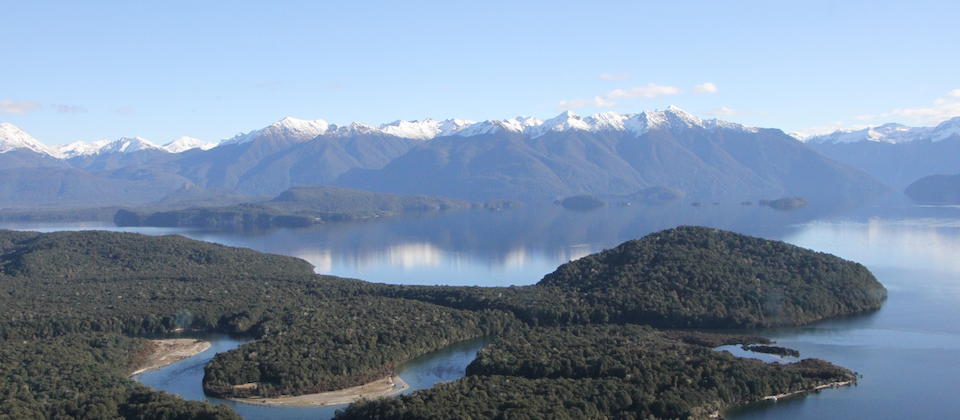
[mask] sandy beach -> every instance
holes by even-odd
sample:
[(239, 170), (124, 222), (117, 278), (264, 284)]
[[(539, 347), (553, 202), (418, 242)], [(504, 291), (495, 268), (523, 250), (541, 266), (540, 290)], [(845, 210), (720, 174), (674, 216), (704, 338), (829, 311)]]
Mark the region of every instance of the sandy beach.
[(161, 339), (159, 340), (150, 340), (151, 352), (141, 364), (139, 368), (129, 375), (133, 376), (148, 371), (160, 368), (176, 362), (193, 356), (209, 349), (212, 346), (210, 342), (194, 339)]
[(764, 400), (770, 400), (775, 401), (779, 399), (796, 395), (808, 393), (817, 391), (829, 388), (835, 388), (843, 386), (848, 386), (852, 385), (856, 381), (848, 381), (836, 382), (820, 385), (810, 389), (801, 390), (793, 392), (775, 395), (766, 396), (761, 399)]
[[(254, 397), (250, 398), (230, 398), (234, 401), (251, 404), (278, 406), (321, 406), (347, 404), (354, 402), (360, 399), (372, 399), (395, 395), (409, 388), (409, 385), (398, 376), (391, 376), (365, 384), (339, 390), (320, 393), (295, 396), (286, 396), (271, 398)], [(254, 388), (257, 384), (245, 384), (238, 387)]]

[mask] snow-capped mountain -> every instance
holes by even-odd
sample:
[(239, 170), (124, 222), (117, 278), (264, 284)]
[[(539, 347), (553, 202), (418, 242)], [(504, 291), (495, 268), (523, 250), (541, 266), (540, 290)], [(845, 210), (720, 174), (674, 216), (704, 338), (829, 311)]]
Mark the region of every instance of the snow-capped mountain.
[(960, 116), (940, 123), (937, 127), (911, 127), (895, 123), (891, 123), (854, 130), (839, 130), (829, 134), (811, 137), (804, 140), (811, 144), (838, 144), (855, 143), (865, 141), (894, 144), (907, 143), (917, 141), (941, 141), (951, 137), (960, 135)]
[(457, 119), (450, 119), (439, 121), (428, 118), (423, 120), (405, 121), (399, 120), (389, 123), (383, 124), (378, 127), (383, 133), (403, 138), (422, 140), (426, 140), (438, 137), (451, 135), (473, 124), (473, 121)]
[(58, 155), (66, 159), (82, 156), (89, 156), (111, 154), (126, 154), (146, 150), (164, 150), (164, 149), (141, 137), (122, 137), (115, 140), (106, 139), (92, 142), (76, 142), (61, 146), (58, 150)]
[(216, 146), (216, 143), (208, 143), (196, 138), (187, 136), (182, 136), (162, 146), (163, 149), (171, 153), (180, 153), (189, 150), (195, 149), (208, 150)]
[(45, 145), (16, 126), (10, 123), (0, 123), (0, 153), (4, 153), (20, 149), (26, 149), (38, 153), (56, 157), (60, 157), (57, 151)]
[(266, 134), (277, 136), (296, 142), (306, 141), (322, 135), (340, 137), (361, 134), (380, 134), (415, 140), (429, 140), (439, 137), (452, 136), (467, 137), (504, 132), (519, 133), (531, 138), (536, 138), (552, 132), (575, 130), (594, 132), (603, 131), (629, 131), (639, 136), (653, 129), (678, 129), (695, 127), (709, 129), (721, 127), (731, 129), (756, 130), (734, 123), (717, 120), (703, 120), (675, 106), (671, 106), (664, 110), (645, 111), (637, 114), (624, 114), (613, 112), (605, 112), (583, 117), (567, 111), (555, 117), (545, 120), (524, 116), (500, 120), (489, 120), (477, 122), (461, 119), (434, 120), (430, 118), (410, 121), (399, 120), (377, 126), (359, 122), (342, 125), (331, 124), (324, 120), (305, 120), (287, 117), (265, 128), (241, 134), (220, 143), (223, 144), (240, 144), (252, 141)]
[(568, 111), (548, 120), (540, 120), (529, 117), (520, 117), (504, 120), (490, 120), (473, 124), (453, 134), (466, 137), (503, 131), (521, 133), (531, 138), (537, 138), (549, 133), (576, 130), (591, 132), (612, 131), (629, 131), (638, 137), (653, 129), (674, 129), (695, 128), (710, 129), (721, 128), (734, 129), (754, 132), (756, 129), (738, 124), (714, 119), (703, 120), (675, 106), (670, 106), (664, 110), (645, 111), (635, 114), (623, 114), (615, 112), (605, 112), (583, 117)]
[(247, 143), (253, 141), (262, 136), (266, 135), (285, 138), (290, 140), (299, 141), (307, 141), (327, 132), (331, 125), (326, 121), (321, 119), (313, 120), (304, 120), (291, 117), (287, 117), (264, 128), (240, 134), (229, 139), (223, 140), (220, 144), (222, 145)]

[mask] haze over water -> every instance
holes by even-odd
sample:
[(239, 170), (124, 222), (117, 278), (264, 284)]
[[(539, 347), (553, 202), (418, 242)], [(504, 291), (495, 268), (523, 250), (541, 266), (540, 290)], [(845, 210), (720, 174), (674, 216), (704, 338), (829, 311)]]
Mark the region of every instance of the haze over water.
[[(696, 207), (685, 204), (656, 207), (610, 207), (584, 213), (568, 211), (556, 206), (526, 208), (503, 212), (457, 212), (428, 217), (412, 217), (360, 223), (334, 223), (306, 229), (253, 232), (221, 232), (134, 228), (148, 234), (180, 233), (193, 238), (304, 258), (315, 265), (317, 272), (388, 283), (501, 286), (531, 284), (566, 261), (607, 248), (651, 232), (680, 225), (705, 225), (787, 242), (864, 263), (888, 289), (890, 296), (880, 311), (853, 318), (834, 320), (799, 328), (754, 330), (800, 352), (803, 358), (821, 358), (852, 369), (863, 375), (859, 385), (763, 404), (728, 413), (726, 417), (738, 419), (771, 418), (804, 419), (839, 418), (885, 418), (934, 417), (959, 411), (960, 365), (955, 360), (960, 341), (960, 259), (960, 212), (957, 208), (902, 206), (865, 208), (849, 212), (832, 214), (808, 208), (786, 213), (755, 206), (721, 204)], [(194, 362), (191, 369), (173, 365), (168, 373), (195, 378), (186, 385), (151, 385), (195, 399), (203, 364)], [(450, 380), (451, 369), (460, 372), (473, 356), (461, 351), (447, 361), (441, 376)], [(437, 380), (427, 362), (407, 371), (429, 386)], [(86, 229), (91, 225), (20, 225), (7, 227), (37, 230)], [(250, 418), (273, 417), (284, 414), (262, 407), (240, 410)], [(331, 409), (288, 411), (294, 417), (332, 415)]]

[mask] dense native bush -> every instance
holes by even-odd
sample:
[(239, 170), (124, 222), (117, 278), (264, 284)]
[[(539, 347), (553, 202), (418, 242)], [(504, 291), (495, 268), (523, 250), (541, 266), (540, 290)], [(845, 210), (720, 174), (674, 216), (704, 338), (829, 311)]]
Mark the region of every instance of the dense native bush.
[(500, 337), (471, 365), (469, 378), (405, 397), (360, 405), (343, 414), (347, 419), (379, 414), (386, 418), (459, 417), (685, 417), (774, 393), (787, 392), (850, 377), (849, 371), (812, 359), (788, 366), (765, 365), (709, 350), (719, 344), (770, 343), (758, 337), (733, 337), (688, 331), (667, 332), (639, 326), (711, 328), (801, 324), (878, 307), (886, 292), (861, 265), (785, 244), (710, 229), (684, 227), (658, 233), (564, 265), (534, 286), (499, 288), (394, 286), (316, 275), (303, 260), (194, 241), (178, 236), (153, 237), (110, 232), (38, 233), (0, 231), (0, 415), (15, 418), (45, 417), (130, 418), (216, 418), (233, 416), (230, 410), (155, 392), (124, 377), (144, 345), (139, 338), (185, 330), (242, 334), (255, 340), (216, 357), (207, 368), (204, 384), (209, 393), (227, 396), (304, 394), (353, 386), (390, 374), (403, 362), (456, 341), (482, 336)]

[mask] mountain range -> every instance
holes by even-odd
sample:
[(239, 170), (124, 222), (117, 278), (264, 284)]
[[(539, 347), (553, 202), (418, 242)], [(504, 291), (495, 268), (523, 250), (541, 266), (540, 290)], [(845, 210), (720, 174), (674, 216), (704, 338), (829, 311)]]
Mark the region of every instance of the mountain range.
[(825, 135), (812, 137), (804, 140), (811, 148), (828, 157), (860, 169), (898, 190), (902, 190), (918, 179), (932, 175), (960, 173), (960, 116), (945, 121), (934, 127), (911, 127), (893, 123), (856, 130), (844, 130)]
[(526, 201), (544, 201), (577, 194), (632, 194), (647, 188), (660, 187), (678, 191), (692, 200), (751, 200), (798, 195), (814, 201), (850, 201), (881, 193), (887, 187), (862, 171), (821, 155), (813, 147), (820, 143), (803, 143), (777, 129), (756, 128), (714, 119), (701, 119), (673, 106), (666, 109), (629, 114), (607, 112), (584, 117), (567, 112), (547, 120), (525, 117), (477, 122), (460, 119), (400, 121), (375, 126), (359, 123), (340, 126), (321, 120), (283, 119), (264, 128), (240, 134), (214, 145), (183, 137), (160, 147), (138, 136), (51, 148), (11, 124), (0, 124), (0, 208), (145, 204), (200, 191), (218, 194), (275, 195), (294, 186), (331, 185), (382, 192), (438, 195), (476, 201), (503, 199)]

